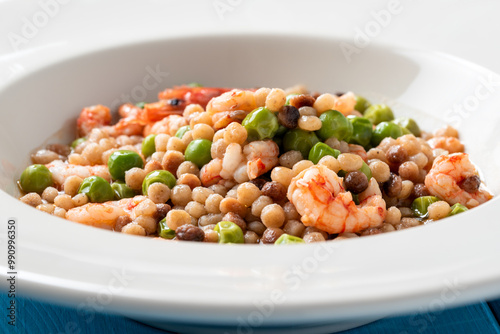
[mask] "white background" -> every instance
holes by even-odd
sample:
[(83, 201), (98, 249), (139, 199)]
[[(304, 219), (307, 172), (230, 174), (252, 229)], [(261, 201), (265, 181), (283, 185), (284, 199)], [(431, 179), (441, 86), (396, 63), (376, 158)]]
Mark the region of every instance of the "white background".
[[(105, 7), (114, 10), (100, 11), (102, 0), (44, 0), (36, 1), (0, 0), (0, 84), (30, 67), (29, 57), (54, 57), (54, 47), (62, 57), (70, 52), (87, 48), (98, 41), (106, 45), (118, 44), (126, 40), (139, 40), (174, 34), (192, 34), (249, 30), (257, 32), (290, 32), (343, 37), (353, 42), (359, 31), (366, 31), (369, 24), (376, 22), (373, 15), (387, 8), (392, 0), (358, 1), (307, 1), (223, 0), (185, 1), (153, 0), (131, 1), (109, 0)], [(500, 28), (500, 2), (492, 0), (461, 1), (449, 0), (433, 1), (399, 0), (400, 14), (390, 16), (389, 22), (370, 38), (369, 44), (390, 44), (420, 49), (427, 49), (445, 52), (474, 62), (500, 73), (500, 48), (499, 44)], [(93, 7), (93, 14), (82, 17), (85, 7)], [(97, 35), (88, 33), (90, 25), (102, 32)], [(20, 36), (24, 41), (16, 46), (12, 40)], [(31, 23), (35, 27), (34, 31), (27, 28)], [(119, 21), (126, 24), (115, 24)]]

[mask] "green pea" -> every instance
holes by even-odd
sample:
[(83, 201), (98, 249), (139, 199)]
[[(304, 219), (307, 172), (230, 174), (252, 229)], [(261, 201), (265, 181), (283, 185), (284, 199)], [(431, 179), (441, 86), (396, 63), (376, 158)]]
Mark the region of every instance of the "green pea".
[(52, 175), (50, 171), (46, 166), (39, 164), (33, 164), (35, 165), (28, 166), (23, 172), (20, 177), (19, 184), (22, 190), (26, 193), (33, 192), (42, 193), (44, 189), (52, 185), (53, 184)]
[(71, 145), (71, 148), (75, 149), (76, 147), (87, 140), (87, 138), (86, 137), (83, 137), (79, 138), (73, 141)]
[(371, 106), (371, 103), (363, 97), (361, 96), (356, 96), (356, 104), (354, 109), (362, 113), (362, 114), (365, 112), (367, 108)]
[(95, 203), (100, 203), (113, 200), (115, 195), (115, 194), (111, 186), (106, 180), (101, 177), (97, 176), (90, 176), (92, 177), (85, 178), (81, 184), (78, 193), (86, 194), (90, 202)]
[(353, 133), (351, 137), (349, 143), (360, 145), (366, 148), (369, 144), (372, 136), (373, 130), (373, 125), (370, 120), (364, 117), (348, 116), (347, 118), (351, 123), (353, 127)]
[(166, 218), (165, 218), (161, 220), (158, 225), (158, 234), (161, 238), (168, 239), (173, 239), (175, 236), (175, 230), (170, 229), (168, 226), (166, 222)]
[(321, 158), (328, 155), (332, 156), (336, 158), (340, 155), (340, 151), (332, 148), (326, 144), (325, 143), (317, 142), (312, 148), (309, 152), (308, 159), (309, 160), (311, 161), (315, 164), (317, 164)]
[(398, 124), (400, 126), (404, 129), (408, 130), (412, 134), (418, 137), (421, 135), (421, 131), (416, 121), (411, 118), (406, 117), (402, 117), (395, 120), (394, 119), (394, 123)]
[(371, 170), (367, 164), (363, 161), (362, 167), (358, 170), (365, 174), (369, 182), (370, 178), (371, 180), (372, 175)]
[(219, 235), (219, 243), (244, 243), (244, 235), (240, 227), (236, 224), (232, 222), (226, 221), (222, 221), (217, 223), (214, 229)]
[(379, 145), (382, 140), (387, 137), (391, 137), (395, 139), (403, 135), (403, 132), (400, 126), (394, 123), (390, 122), (382, 122), (377, 125), (373, 131), (372, 137), (371, 139), (371, 143), (374, 147)]
[(451, 212), (450, 210), (449, 216), (452, 216), (463, 212), (468, 211), (468, 208), (463, 205), (459, 203), (457, 203), (452, 206), (451, 207)]
[(257, 140), (270, 139), (274, 137), (277, 132), (279, 128), (279, 124), (278, 119), (275, 114), (265, 107), (261, 107), (254, 110), (247, 115), (242, 122), (242, 124), (247, 131), (248, 135), (248, 141), (253, 141)]
[(400, 127), (402, 131), (402, 135), (414, 134), (411, 132), (411, 131), (406, 128), (405, 128), (401, 126)]
[(125, 172), (135, 167), (142, 168), (144, 167), (144, 163), (142, 157), (137, 153), (133, 151), (127, 150), (120, 150), (113, 152), (109, 158), (107, 163), (110, 174), (114, 180), (124, 180), (125, 176)]
[(127, 186), (125, 183), (121, 182), (114, 182), (114, 183), (110, 185), (114, 192), (114, 197), (117, 201), (118, 200), (125, 198), (131, 198), (135, 196), (135, 194), (134, 190)]
[(143, 109), (144, 109), (144, 107), (146, 103), (144, 102), (137, 102), (135, 106), (140, 108)]
[(191, 82), (193, 83), (190, 83), (186, 86), (190, 87), (194, 87), (192, 88), (197, 87), (203, 87), (203, 85), (200, 85), (202, 84), (195, 82)]
[(293, 93), (291, 94), (290, 94), (286, 96), (286, 100), (285, 105), (290, 105), (290, 99), (295, 96), (296, 96), (301, 94)]
[(152, 134), (143, 139), (141, 151), (145, 158), (149, 157), (150, 156), (154, 153), (156, 152), (155, 143), (156, 134)]
[(301, 238), (296, 236), (286, 234), (283, 234), (276, 240), (274, 244), (276, 245), (285, 244), (301, 244), (306, 242)]
[(417, 216), (421, 218), (427, 218), (428, 216), (428, 207), (433, 203), (439, 201), (439, 198), (438, 198), (434, 196), (422, 196), (417, 198), (413, 201), (413, 202), (411, 206), (412, 211), (413, 211), (415, 216)]
[(284, 126), (280, 124), (278, 129), (274, 137), (274, 138), (276, 137), (280, 137), (284, 135), (288, 129)]
[(352, 197), (353, 201), (356, 205), (360, 205), (359, 198), (358, 194), (355, 194), (351, 192)]
[(175, 137), (182, 139), (182, 138), (186, 132), (190, 131), (191, 129), (189, 125), (185, 125), (187, 126), (183, 126), (178, 129), (175, 135)]
[(364, 117), (368, 118), (373, 124), (377, 125), (382, 122), (388, 122), (394, 120), (394, 116), (392, 111), (391, 108), (384, 104), (375, 104), (377, 105), (372, 105), (366, 109), (365, 114), (364, 112)]
[(308, 157), (309, 152), (314, 145), (319, 142), (319, 140), (314, 132), (311, 132), (300, 129), (296, 128), (298, 129), (289, 130), (283, 138), (283, 147), (285, 151), (289, 151), (294, 150), (301, 152), (304, 158)]
[(353, 127), (351, 123), (343, 114), (338, 111), (334, 110), (330, 110), (323, 113), (319, 117), (322, 122), (322, 126), (320, 130), (316, 131), (316, 135), (323, 140), (325, 140), (331, 137), (335, 137), (340, 141), (349, 141), (349, 140), (353, 133)]
[(284, 135), (288, 130), (289, 129), (280, 124), (278, 130), (272, 139), (278, 146), (281, 153), (283, 150), (283, 139)]
[(205, 139), (195, 139), (189, 143), (186, 149), (184, 154), (185, 156), (185, 160), (190, 161), (197, 165), (200, 169), (211, 160), (211, 149), (212, 141)]
[(164, 170), (156, 170), (147, 174), (143, 181), (142, 186), (142, 192), (144, 196), (147, 196), (149, 186), (152, 184), (157, 182), (162, 183), (166, 185), (171, 189), (176, 185), (176, 179), (173, 174), (168, 171)]

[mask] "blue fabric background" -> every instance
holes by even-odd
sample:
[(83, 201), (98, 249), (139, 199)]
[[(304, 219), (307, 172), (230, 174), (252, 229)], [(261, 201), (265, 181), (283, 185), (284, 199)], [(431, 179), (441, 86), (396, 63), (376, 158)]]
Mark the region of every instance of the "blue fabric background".
[[(0, 329), (0, 333), (39, 333), (62, 334), (111, 333), (137, 333), (156, 334), (165, 332), (123, 317), (97, 313), (90, 323), (86, 323), (87, 318), (75, 309), (55, 305), (32, 300), (27, 298), (17, 298), (18, 308), (18, 315), (16, 327), (10, 326), (4, 312), (2, 318)], [(383, 319), (361, 327), (343, 332), (348, 334), (387, 333), (409, 334), (452, 333), (500, 333), (500, 327), (498, 321), (500, 314), (500, 300), (489, 302), (484, 302), (437, 312)], [(0, 295), (2, 308), (4, 311), (10, 300), (5, 293)]]

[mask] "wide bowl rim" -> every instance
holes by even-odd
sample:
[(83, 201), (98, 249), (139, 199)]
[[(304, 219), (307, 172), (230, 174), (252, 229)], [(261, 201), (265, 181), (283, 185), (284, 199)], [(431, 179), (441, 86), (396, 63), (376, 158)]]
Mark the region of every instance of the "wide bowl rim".
[[(323, 298), (318, 295), (300, 295), (300, 298), (292, 298), (285, 303), (279, 305), (281, 314), (276, 314), (276, 319), (289, 318), (292, 314), (296, 315), (305, 306), (326, 310), (317, 314), (316, 318), (323, 319), (334, 307), (351, 310), (363, 304), (368, 305), (386, 304), (386, 310), (407, 310), (414, 309), (416, 304), (412, 306), (404, 305), (404, 299), (423, 299), (434, 296), (442, 290), (448, 276), (458, 277), (471, 291), (476, 289), (476, 296), (465, 293), (453, 303), (461, 303), (490, 295), (492, 291), (480, 293), (485, 286), (494, 286), (499, 294), (500, 269), (486, 268), (486, 263), (494, 259), (493, 253), (490, 258), (485, 257), (470, 266), (483, 271), (474, 275), (463, 275), (458, 268), (456, 272), (426, 273), (435, 277), (416, 287), (404, 287), (408, 283), (415, 283), (414, 278), (399, 282), (397, 289), (388, 290), (385, 284), (378, 286), (386, 289), (375, 290), (370, 294), (332, 298), (331, 294)], [(232, 312), (250, 312), (254, 307), (251, 295), (241, 299), (224, 298), (213, 300), (201, 298), (195, 301), (182, 299), (180, 294), (172, 294), (167, 301), (161, 293), (156, 299), (149, 294), (140, 295), (137, 290), (117, 292), (112, 303), (105, 308), (110, 311), (127, 312), (126, 308), (132, 305), (144, 307), (148, 302), (161, 309), (172, 307), (188, 308), (196, 305), (198, 317), (208, 312), (232, 309)], [(49, 299), (57, 293), (55, 300), (70, 302), (77, 300), (86, 294), (96, 294), (103, 286), (98, 284), (80, 284), (71, 287), (58, 280), (49, 279), (51, 274), (41, 280), (48, 273), (32, 272), (28, 266), (23, 268), (23, 283), (30, 294)], [(74, 54), (62, 58), (41, 60), (29, 71), (9, 82), (5, 87), (22, 80), (39, 71), (45, 70), (62, 62), (70, 61), (83, 57), (127, 47), (180, 39), (243, 37), (264, 38), (294, 37), (298, 34), (277, 33), (272, 35), (260, 33), (208, 34), (188, 36), (172, 36), (111, 46), (102, 50), (99, 46), (85, 53)], [(411, 241), (415, 236), (421, 236), (424, 230), (433, 230), (437, 233), (443, 233), (450, 224), (462, 227), (472, 215), (478, 215), (482, 212), (482, 216), (488, 217), (500, 205), (500, 201), (497, 197), (479, 208), (477, 213), (469, 212), (454, 218), (453, 222), (446, 220), (430, 226), (424, 226), (391, 234), (375, 236), (364, 239), (339, 242), (337, 248), (352, 251), (355, 245), (361, 247), (361, 243), (368, 245), (385, 242), (389, 243), (395, 238)], [(142, 245), (145, 241), (132, 236), (114, 235), (85, 226), (64, 224), (60, 218), (43, 216), (54, 227), (74, 230), (73, 232), (91, 237), (96, 231), (100, 240), (107, 239), (114, 243), (124, 245), (132, 242)], [(24, 219), (33, 223), (32, 219), (44, 214), (26, 206), (4, 191), (0, 189), (0, 202), (9, 204), (9, 214), (19, 220)], [(433, 57), (445, 58), (482, 74), (492, 74), (488, 69), (457, 57), (434, 51), (397, 48), (398, 52), (413, 54), (419, 53)], [(35, 235), (24, 234), (27, 246), (20, 244), (20, 248), (29, 255), (42, 251)], [(208, 247), (215, 252), (220, 251), (219, 245), (172, 244), (166, 247), (178, 247), (184, 252), (198, 253), (201, 247)], [(258, 253), (263, 256), (263, 247), (256, 245), (230, 246), (236, 252)], [(298, 245), (293, 251), (297, 254), (300, 249), (310, 252), (319, 247), (318, 245)], [(305, 34), (300, 37), (312, 37), (322, 40), (345, 41), (341, 37), (311, 36)], [(369, 310), (365, 307), (362, 312), (358, 312), (353, 317), (380, 313), (380, 310)], [(285, 254), (285, 248), (273, 248), (274, 259)], [(394, 47), (386, 45), (378, 45), (369, 47), (385, 49)], [(2, 263), (2, 277), (6, 276), (7, 269)], [(348, 317), (348, 312), (338, 312), (339, 317)], [(47, 254), (53, 251), (57, 244), (52, 244)], [(2, 233), (2, 239), (6, 238), (6, 234)], [(94, 255), (100, 253), (95, 248)], [(133, 271), (139, 274), (140, 268)], [(133, 263), (137, 264), (139, 260), (135, 259)], [(277, 272), (283, 274), (283, 268)], [(216, 318), (219, 323), (222, 318)], [(56, 238), (50, 240), (56, 242)]]

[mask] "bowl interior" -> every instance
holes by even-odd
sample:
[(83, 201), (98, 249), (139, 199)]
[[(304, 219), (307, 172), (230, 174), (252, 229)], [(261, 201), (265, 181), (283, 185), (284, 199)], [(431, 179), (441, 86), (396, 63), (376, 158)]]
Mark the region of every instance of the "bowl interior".
[[(271, 249), (257, 246), (227, 248), (216, 245), (193, 245), (185, 243), (156, 243), (147, 239), (117, 234), (67, 222), (29, 208), (13, 198), (19, 194), (15, 181), (29, 162), (29, 152), (51, 142), (69, 143), (73, 138), (76, 118), (83, 107), (102, 103), (115, 110), (123, 102), (156, 101), (158, 92), (173, 85), (195, 82), (208, 86), (245, 87), (284, 87), (303, 83), (312, 90), (333, 92), (350, 90), (365, 96), (374, 103), (388, 103), (399, 116), (412, 116), (424, 130), (431, 131), (447, 123), (457, 127), (472, 159), (480, 168), (489, 188), (495, 193), (500, 193), (500, 149), (495, 131), (500, 127), (500, 95), (497, 89), (499, 77), (482, 68), (438, 53), (370, 46), (346, 57), (346, 41), (302, 36), (244, 36), (209, 36), (160, 40), (95, 51), (52, 63), (40, 61), (39, 66), (0, 90), (0, 116), (4, 120), (0, 134), (0, 206), (22, 223), (23, 271), (26, 292), (64, 300), (72, 297), (75, 304), (84, 300), (85, 293), (97, 295), (109, 286), (110, 277), (125, 270), (133, 278), (123, 290), (116, 291), (106, 309), (131, 315), (142, 313), (141, 318), (183, 320), (190, 318), (231, 322), (255, 308), (253, 302), (259, 298), (265, 301), (272, 292), (296, 281), (281, 277), (300, 260), (304, 267), (326, 251), (329, 255), (297, 290), (288, 290), (287, 303), (277, 305), (271, 318), (285, 319), (290, 323), (300, 322), (304, 317), (326, 321), (390, 310), (408, 310), (424, 303), (423, 292), (428, 292), (428, 302), (438, 295), (446, 277), (465, 279), (470, 288), (488, 278), (500, 277), (500, 272), (490, 263), (499, 250), (497, 239), (500, 230), (490, 218), (498, 206), (498, 198), (477, 209), (431, 226), (344, 242)], [(489, 233), (465, 243), (469, 236), (472, 222)], [(455, 302), (469, 300), (477, 296), (463, 292)], [(165, 264), (164, 253), (178, 254)], [(484, 296), (500, 289), (481, 290)]]
[(500, 117), (497, 111), (500, 105), (500, 95), (496, 89), (497, 77), (487, 71), (452, 58), (432, 53), (373, 47), (360, 50), (357, 54), (346, 54), (346, 42), (319, 38), (288, 36), (214, 36), (163, 40), (98, 51), (44, 66), (20, 78), (0, 92), (0, 115), (6, 122), (0, 135), (1, 166), (0, 171), (0, 188), (13, 196), (18, 195), (15, 181), (29, 161), (29, 152), (50, 142), (69, 142), (74, 137), (75, 119), (83, 107), (96, 104), (104, 104), (115, 110), (123, 102), (155, 101), (158, 92), (173, 85), (196, 82), (209, 86), (244, 87), (286, 87), (296, 84), (305, 84), (313, 90), (334, 92), (350, 90), (366, 96), (374, 103), (386, 102), (393, 107), (396, 115), (411, 115), (428, 132), (446, 123), (457, 126), (473, 161), (481, 168), (489, 187), (497, 194), (500, 189), (500, 148), (495, 143), (495, 129), (500, 128)]

